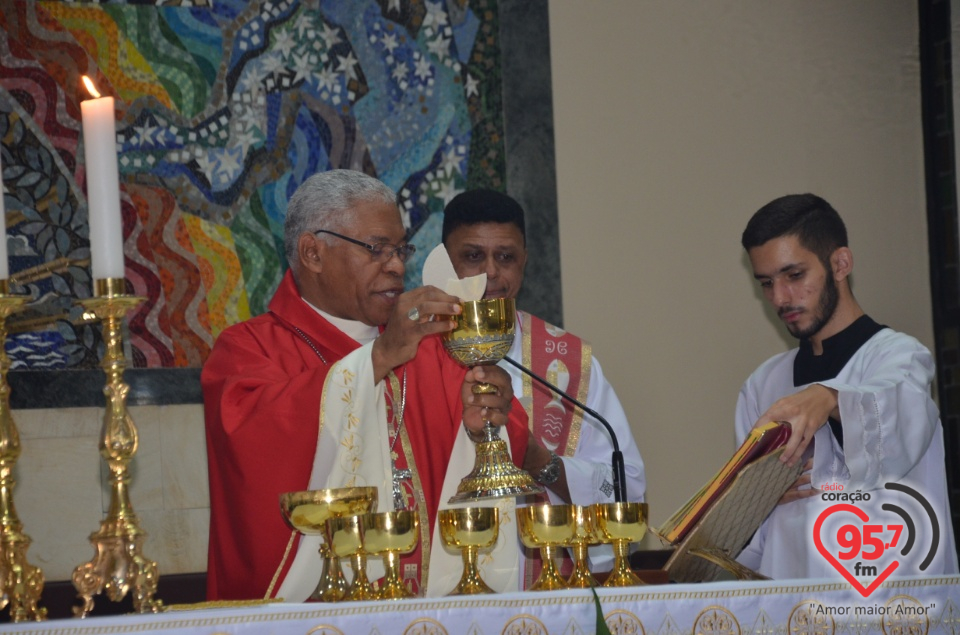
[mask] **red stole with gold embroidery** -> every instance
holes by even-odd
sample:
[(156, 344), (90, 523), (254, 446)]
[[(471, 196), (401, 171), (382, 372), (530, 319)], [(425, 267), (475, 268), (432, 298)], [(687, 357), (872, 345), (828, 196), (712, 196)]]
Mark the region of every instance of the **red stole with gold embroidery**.
[[(522, 335), (523, 365), (584, 404), (589, 390), (590, 366), (592, 357), (590, 345), (574, 335), (525, 312), (520, 314)], [(561, 456), (573, 456), (579, 441), (582, 413), (577, 407), (565, 401), (552, 391), (524, 375), (523, 380), (523, 392), (531, 432), (539, 444)], [(531, 586), (539, 574), (541, 567), (539, 555), (528, 550), (524, 575), (524, 588)], [(566, 551), (561, 551), (560, 571), (565, 576), (572, 572), (573, 563)], [(538, 503), (548, 502), (548, 497), (544, 494), (536, 498)]]

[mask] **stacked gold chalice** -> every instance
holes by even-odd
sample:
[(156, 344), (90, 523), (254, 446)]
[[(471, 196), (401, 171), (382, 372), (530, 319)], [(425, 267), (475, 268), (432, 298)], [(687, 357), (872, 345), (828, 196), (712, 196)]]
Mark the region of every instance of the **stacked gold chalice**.
[(419, 540), (420, 523), (417, 512), (409, 510), (401, 510), (364, 515), (362, 523), (363, 529), (362, 546), (366, 553), (375, 556), (382, 556), (384, 563), (385, 573), (383, 583), (376, 592), (376, 598), (381, 600), (410, 598), (416, 596), (400, 579), (400, 556), (413, 551), (416, 547)]
[[(333, 517), (354, 516), (371, 511), (376, 508), (378, 497), (376, 487), (354, 487), (317, 490), (310, 490), (286, 493), (280, 496), (280, 506), (284, 520), (291, 528), (304, 534), (327, 537), (327, 522)], [(315, 601), (332, 602), (343, 600), (347, 592), (347, 584), (340, 565), (339, 558), (330, 548), (329, 539), (320, 546), (320, 554), (323, 558), (323, 567), (321, 577), (317, 587), (310, 599)]]
[[(587, 506), (539, 504), (517, 509), (518, 529), (521, 540), (526, 547), (539, 549), (542, 562), (541, 573), (529, 590), (554, 590), (568, 588), (587, 588), (598, 585), (587, 565), (587, 547), (592, 544), (612, 543), (614, 552), (613, 569), (602, 586), (619, 587), (645, 584), (630, 568), (627, 556), (630, 544), (641, 540), (647, 531), (647, 504), (637, 502), (618, 503), (614, 502)], [(557, 568), (555, 560), (556, 550), (561, 547), (572, 548), (575, 564), (569, 579), (564, 580)]]
[(542, 562), (541, 572), (537, 579), (529, 589), (534, 591), (541, 590), (546, 591), (568, 588), (567, 581), (560, 575), (555, 562), (556, 549), (573, 543), (577, 533), (577, 519), (574, 506), (566, 505), (538, 504), (517, 508), (518, 529), (522, 543), (529, 548), (539, 548)]
[(575, 534), (568, 545), (571, 549), (574, 561), (574, 568), (567, 582), (570, 588), (591, 588), (599, 585), (588, 567), (588, 545), (600, 543), (601, 539), (597, 522), (597, 507), (593, 505), (585, 506), (573, 505), (573, 513), (576, 527)]
[(364, 545), (364, 531), (367, 514), (333, 517), (327, 521), (325, 537), (330, 550), (337, 558), (350, 558), (354, 574), (353, 579), (342, 599), (346, 601), (360, 601), (377, 599), (377, 594), (367, 575), (367, 552)]

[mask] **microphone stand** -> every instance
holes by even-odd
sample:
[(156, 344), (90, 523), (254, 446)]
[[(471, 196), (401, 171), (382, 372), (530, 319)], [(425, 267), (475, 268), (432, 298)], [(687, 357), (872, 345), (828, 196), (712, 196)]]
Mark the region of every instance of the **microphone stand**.
[(626, 502), (626, 483), (624, 462), (622, 453), (620, 449), (616, 435), (611, 425), (598, 413), (525, 367), (508, 356), (504, 356), (503, 360), (550, 389), (555, 393), (578, 407), (584, 412), (590, 415), (602, 424), (609, 434), (614, 449), (612, 455), (612, 465), (615, 502)]

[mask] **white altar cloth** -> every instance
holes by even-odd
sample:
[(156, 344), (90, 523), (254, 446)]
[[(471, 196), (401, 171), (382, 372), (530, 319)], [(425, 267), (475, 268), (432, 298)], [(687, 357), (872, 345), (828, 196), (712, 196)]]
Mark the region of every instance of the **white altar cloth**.
[[(721, 582), (701, 584), (677, 584), (596, 590), (611, 634), (649, 635), (869, 635), (960, 635), (960, 576), (889, 579), (866, 599), (844, 582), (826, 581)], [(276, 604), (245, 607), (170, 611), (154, 615), (131, 615), (4, 625), (2, 633), (70, 635), (166, 633), (176, 635), (403, 635), (567, 635), (596, 633), (596, 607), (590, 590), (566, 590), (450, 598), (328, 604)]]

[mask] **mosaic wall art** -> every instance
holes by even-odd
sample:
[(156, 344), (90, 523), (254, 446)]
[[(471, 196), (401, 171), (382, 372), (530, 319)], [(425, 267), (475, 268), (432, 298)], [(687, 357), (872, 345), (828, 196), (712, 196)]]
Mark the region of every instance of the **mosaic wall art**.
[[(361, 0), (172, 2), (35, 2), (0, 0), (0, 131), (11, 278), (31, 299), (28, 310), (12, 318), (7, 348), (15, 369), (96, 369), (102, 349), (99, 326), (86, 322), (74, 300), (92, 295), (80, 102), (87, 97), (79, 78), (90, 75), (101, 92), (117, 99), (117, 136), (128, 292), (147, 299), (129, 318), (130, 357), (135, 368), (200, 368), (218, 334), (227, 326), (263, 312), (286, 267), (282, 251), (282, 227), (287, 199), (304, 179), (317, 171), (351, 167), (377, 176), (399, 193), (401, 210), (421, 259), (439, 240), (440, 213), (446, 201), (467, 187), (505, 188), (497, 0)], [(408, 288), (419, 284), (420, 260), (408, 264)]]

